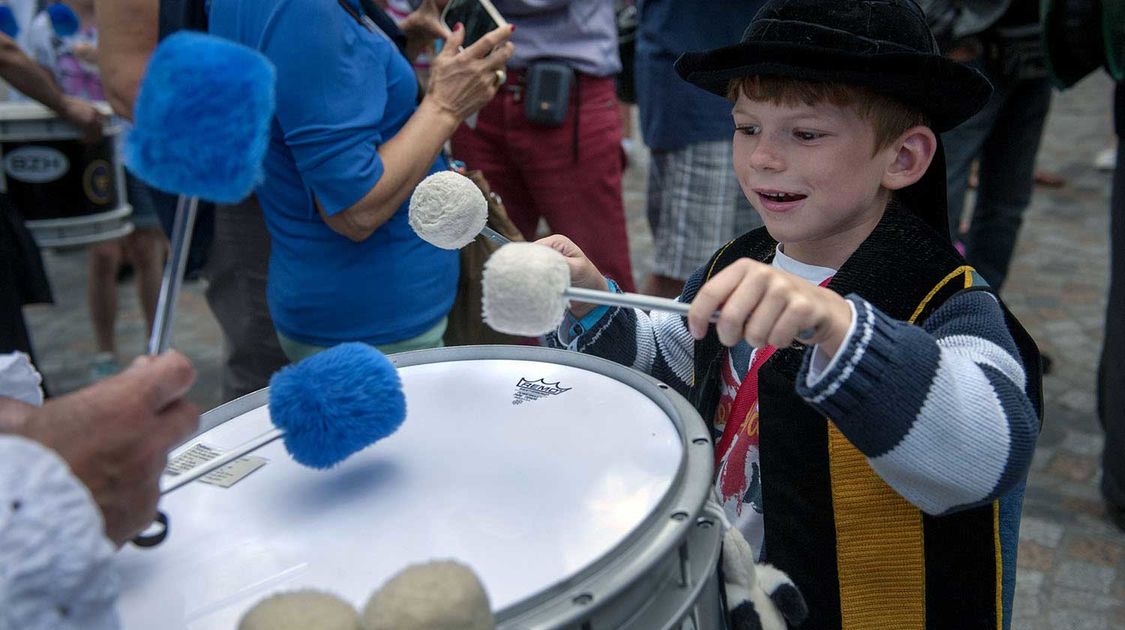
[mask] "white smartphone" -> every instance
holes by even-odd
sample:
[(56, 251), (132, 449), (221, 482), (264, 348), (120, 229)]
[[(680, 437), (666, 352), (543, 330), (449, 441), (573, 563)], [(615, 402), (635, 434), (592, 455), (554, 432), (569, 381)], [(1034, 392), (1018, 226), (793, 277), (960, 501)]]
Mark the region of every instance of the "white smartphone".
[(507, 25), (507, 23), (497, 10), (490, 0), (449, 0), (442, 14), (442, 20), (451, 30), (459, 22), (465, 27), (465, 35), (462, 47), (466, 48), (494, 29)]

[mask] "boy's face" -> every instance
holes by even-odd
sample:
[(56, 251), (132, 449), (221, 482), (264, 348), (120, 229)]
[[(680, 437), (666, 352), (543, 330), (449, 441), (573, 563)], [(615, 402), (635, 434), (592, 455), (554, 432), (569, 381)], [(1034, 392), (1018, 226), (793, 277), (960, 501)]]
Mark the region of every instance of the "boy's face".
[(752, 100), (741, 93), (732, 112), (736, 129), (733, 144), (735, 170), (744, 194), (758, 211), (772, 237), (784, 245), (786, 254), (810, 264), (838, 267), (870, 233), (881, 217), (889, 195), (881, 185), (886, 170), (894, 160), (896, 151), (889, 147), (874, 154), (874, 129), (852, 109), (827, 103), (791, 106)]

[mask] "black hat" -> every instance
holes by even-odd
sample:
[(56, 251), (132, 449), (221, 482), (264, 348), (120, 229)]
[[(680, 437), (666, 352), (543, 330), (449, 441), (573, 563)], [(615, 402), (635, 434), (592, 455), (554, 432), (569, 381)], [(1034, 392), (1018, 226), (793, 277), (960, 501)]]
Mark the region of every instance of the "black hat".
[(706, 51), (683, 54), (674, 66), (682, 78), (708, 91), (726, 97), (731, 80), (750, 76), (769, 75), (861, 86), (899, 101), (927, 115), (935, 132), (947, 131), (969, 118), (985, 105), (991, 93), (991, 85), (979, 72), (942, 56), (921, 9), (913, 0), (774, 0), (765, 4), (752, 20), (739, 44)]

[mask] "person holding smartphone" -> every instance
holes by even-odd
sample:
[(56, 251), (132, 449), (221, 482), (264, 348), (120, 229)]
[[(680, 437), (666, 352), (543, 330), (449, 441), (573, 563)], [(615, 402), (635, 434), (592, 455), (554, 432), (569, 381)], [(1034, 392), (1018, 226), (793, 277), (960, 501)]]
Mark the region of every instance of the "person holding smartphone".
[(622, 195), (622, 177), (625, 159), (621, 144), (622, 126), (616, 98), (615, 77), (620, 71), (614, 0), (491, 0), (501, 16), (518, 27), (511, 38), (516, 47), (501, 94), (482, 109), (474, 127), (463, 124), (453, 136), (454, 157), (483, 172), (493, 190), (503, 198), (510, 217), (528, 240), (535, 239), (540, 218), (545, 218), (551, 230), (569, 237), (622, 288), (631, 291), (634, 287)]
[[(456, 128), (497, 94), (504, 66), (513, 53), (510, 27), (496, 29), (464, 48), (464, 27), (446, 29), (438, 19), (443, 3), (425, 0), (399, 31), (367, 0), (262, 0), (255, 2), (213, 0), (210, 11), (209, 31), (260, 51), (277, 67), (276, 110), (264, 165), (265, 179), (256, 191), (271, 237), (267, 298), (281, 347), (293, 362), (330, 346), (349, 341), (367, 342), (386, 353), (440, 346), (458, 279), (458, 252), (438, 249), (422, 241), (409, 226), (407, 201), (416, 184), (429, 174), (448, 167), (439, 152)], [(418, 84), (405, 51), (422, 51), (411, 39), (445, 37), (444, 50), (434, 58), (425, 96), (419, 101)]]

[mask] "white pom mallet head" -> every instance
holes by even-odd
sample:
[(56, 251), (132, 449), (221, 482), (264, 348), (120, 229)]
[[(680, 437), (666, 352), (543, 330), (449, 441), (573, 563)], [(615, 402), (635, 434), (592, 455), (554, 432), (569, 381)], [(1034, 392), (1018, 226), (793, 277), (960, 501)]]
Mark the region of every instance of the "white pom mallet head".
[(443, 171), (428, 176), (416, 188), (409, 202), (409, 223), (420, 238), (437, 247), (452, 250), (461, 249), (481, 234), (503, 246), (511, 241), (487, 226), (488, 210), (487, 200), (479, 187), (468, 178), (453, 171)]

